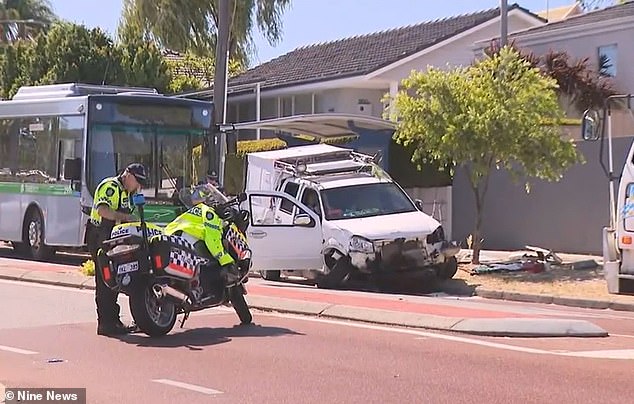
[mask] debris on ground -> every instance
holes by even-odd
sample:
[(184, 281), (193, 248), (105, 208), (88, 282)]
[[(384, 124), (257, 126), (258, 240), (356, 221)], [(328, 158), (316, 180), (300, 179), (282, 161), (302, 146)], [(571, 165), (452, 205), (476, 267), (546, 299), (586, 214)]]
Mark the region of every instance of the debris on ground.
[[(551, 271), (554, 268), (564, 268), (574, 270), (595, 269), (600, 265), (593, 259), (585, 259), (573, 262), (565, 263), (564, 260), (553, 251), (539, 247), (531, 246), (525, 246), (526, 251), (520, 251), (511, 253), (507, 253), (505, 258), (502, 258), (500, 254), (480, 255), (480, 264), (472, 268), (469, 272), (472, 275), (505, 272), (522, 272), (538, 273)], [(472, 250), (461, 250), (457, 256), (458, 263), (470, 263), (472, 259)]]

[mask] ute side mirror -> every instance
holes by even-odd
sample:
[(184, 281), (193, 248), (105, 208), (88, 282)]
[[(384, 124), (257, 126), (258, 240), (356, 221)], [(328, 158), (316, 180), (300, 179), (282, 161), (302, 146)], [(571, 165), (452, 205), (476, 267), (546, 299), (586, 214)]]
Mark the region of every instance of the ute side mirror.
[(423, 212), (423, 201), (420, 199), (416, 199), (415, 201), (415, 205), (419, 211)]
[(81, 158), (76, 158), (74, 159), (65, 159), (64, 164), (64, 170), (63, 175), (66, 180), (77, 181), (81, 181), (81, 174), (82, 162)]
[(601, 119), (599, 114), (596, 110), (588, 109), (583, 114), (581, 131), (583, 140), (590, 141), (595, 141), (599, 139), (600, 135), (601, 123)]
[(306, 227), (312, 227), (313, 221), (309, 215), (305, 214), (298, 214), (294, 219), (293, 223), (295, 226)]

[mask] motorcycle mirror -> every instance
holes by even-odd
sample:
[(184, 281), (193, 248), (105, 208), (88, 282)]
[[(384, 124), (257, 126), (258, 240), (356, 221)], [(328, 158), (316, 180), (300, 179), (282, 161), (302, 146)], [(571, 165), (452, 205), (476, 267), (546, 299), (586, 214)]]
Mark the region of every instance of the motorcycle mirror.
[(244, 193), (241, 193), (237, 196), (238, 200), (238, 202), (243, 202), (247, 200), (247, 194), (243, 192)]
[(141, 193), (137, 193), (133, 195), (132, 200), (134, 205), (137, 206), (141, 206), (145, 204), (145, 199), (143, 194)]
[(178, 191), (178, 195), (179, 199), (183, 205), (189, 209), (193, 206), (192, 195), (189, 189), (185, 188), (182, 188), (182, 189)]

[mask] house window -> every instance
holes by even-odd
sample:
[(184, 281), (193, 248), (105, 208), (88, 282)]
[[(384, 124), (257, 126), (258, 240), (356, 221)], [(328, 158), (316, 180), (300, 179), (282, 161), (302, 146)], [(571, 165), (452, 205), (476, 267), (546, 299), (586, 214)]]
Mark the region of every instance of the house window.
[(602, 46), (598, 48), (598, 54), (599, 72), (602, 76), (615, 77), (617, 72), (616, 68), (617, 64), (617, 45), (615, 44), (610, 45)]

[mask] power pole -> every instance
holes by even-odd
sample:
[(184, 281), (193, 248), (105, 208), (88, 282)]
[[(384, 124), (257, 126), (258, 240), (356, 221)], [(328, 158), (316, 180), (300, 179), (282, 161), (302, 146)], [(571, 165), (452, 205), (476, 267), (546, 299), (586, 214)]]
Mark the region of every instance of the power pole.
[[(222, 124), (226, 123), (227, 78), (228, 73), (229, 31), (231, 14), (230, 9), (230, 3), (233, 0), (219, 0), (218, 9), (218, 24), (215, 62), (215, 67), (213, 87), (213, 99), (215, 111), (215, 120), (216, 124)], [(220, 185), (224, 185), (224, 169), (225, 157), (227, 150), (227, 141), (225, 133), (220, 133), (216, 140), (216, 146), (215, 150), (220, 150), (216, 155), (220, 158), (213, 164), (219, 168), (216, 168)]]
[(500, 0), (501, 25), (500, 47), (502, 48), (507, 45), (508, 27), (508, 7), (507, 0)]

